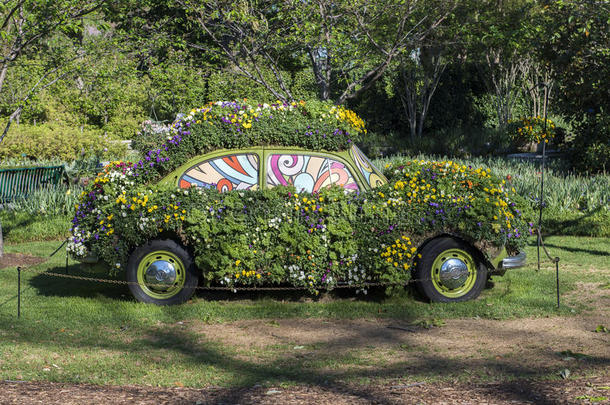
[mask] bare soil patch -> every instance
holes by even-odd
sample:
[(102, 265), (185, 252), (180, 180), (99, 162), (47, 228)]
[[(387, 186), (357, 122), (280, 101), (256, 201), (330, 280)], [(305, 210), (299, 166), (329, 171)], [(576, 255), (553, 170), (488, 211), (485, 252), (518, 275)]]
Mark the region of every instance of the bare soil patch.
[(587, 404), (593, 400), (597, 403), (607, 403), (609, 378), (552, 381), (520, 381), (478, 384), (466, 383), (428, 383), (378, 386), (300, 386), (284, 388), (275, 387), (255, 387), (238, 389), (218, 388), (193, 389), (189, 388), (162, 388), (135, 386), (103, 386), (40, 382), (0, 382), (1, 404), (104, 404), (287, 404), (511, 404)]
[[(348, 355), (359, 360), (358, 364), (379, 369), (379, 377), (392, 379), (402, 375), (414, 375), (434, 377), (458, 375), (462, 378), (474, 380), (488, 379), (502, 376), (506, 378), (532, 378), (549, 373), (556, 374), (567, 367), (574, 376), (595, 373), (610, 375), (610, 334), (595, 332), (597, 325), (608, 326), (610, 298), (600, 298), (598, 309), (584, 316), (515, 319), (502, 321), (483, 319), (465, 319), (447, 320), (443, 326), (426, 329), (419, 325), (403, 324), (399, 321), (382, 319), (358, 320), (320, 320), (316, 319), (252, 320), (219, 325), (196, 324), (186, 325), (206, 339), (231, 346), (249, 360), (300, 359), (304, 358), (313, 361)], [(341, 376), (342, 370), (333, 370), (334, 375)]]
[(2, 257), (0, 257), (0, 269), (10, 267), (14, 267), (21, 266), (26, 267), (36, 265), (45, 262), (47, 258), (20, 253), (4, 253)]

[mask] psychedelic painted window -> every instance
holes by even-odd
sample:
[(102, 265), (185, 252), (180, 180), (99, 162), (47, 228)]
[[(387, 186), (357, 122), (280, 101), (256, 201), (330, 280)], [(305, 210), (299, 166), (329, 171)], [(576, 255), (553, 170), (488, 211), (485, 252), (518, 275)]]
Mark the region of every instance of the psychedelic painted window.
[(234, 190), (258, 190), (259, 166), (259, 157), (255, 154), (233, 154), (211, 159), (197, 164), (186, 170), (179, 180), (179, 188), (201, 187), (206, 188), (216, 187), (219, 191), (224, 192)]
[(267, 159), (267, 187), (273, 187), (279, 185), (292, 185), (296, 188), (298, 192), (317, 192), (322, 188), (328, 187), (333, 184), (341, 186), (348, 192), (358, 191), (359, 188), (348, 168), (342, 163), (326, 157), (297, 154), (270, 154)]
[(358, 168), (369, 185), (373, 188), (378, 187), (382, 185), (387, 183), (387, 180), (381, 175), (379, 171), (361, 151), (354, 145), (351, 150), (352, 157)]

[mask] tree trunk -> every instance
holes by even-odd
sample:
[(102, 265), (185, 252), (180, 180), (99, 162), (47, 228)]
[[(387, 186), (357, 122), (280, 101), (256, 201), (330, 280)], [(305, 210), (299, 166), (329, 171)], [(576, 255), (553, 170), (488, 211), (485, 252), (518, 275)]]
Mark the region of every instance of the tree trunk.
[(8, 68), (8, 62), (7, 62), (5, 63), (4, 63), (0, 71), (0, 95), (2, 92), (3, 86), (6, 76)]

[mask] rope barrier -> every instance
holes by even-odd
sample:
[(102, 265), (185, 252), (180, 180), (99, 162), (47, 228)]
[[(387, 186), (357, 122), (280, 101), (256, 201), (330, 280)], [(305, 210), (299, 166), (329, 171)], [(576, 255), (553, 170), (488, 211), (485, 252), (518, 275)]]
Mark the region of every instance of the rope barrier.
[(49, 255), (49, 257), (53, 257), (68, 241), (68, 239), (66, 239), (54, 252)]
[[(119, 285), (138, 285), (141, 283), (122, 280), (81, 276), (68, 274), (67, 270), (68, 264), (68, 255), (66, 255), (66, 273), (61, 273), (17, 267), (18, 275), (18, 318), (20, 315), (20, 290), (21, 273), (25, 271), (36, 274), (49, 277), (55, 277), (83, 281), (105, 283)], [(225, 291), (237, 293), (239, 291), (306, 291), (310, 289), (308, 287), (300, 286), (281, 286), (273, 287), (257, 286), (253, 287), (207, 286), (197, 286), (192, 288), (196, 290), (219, 291)], [(430, 278), (418, 279), (412, 278), (405, 282), (397, 282), (393, 283), (381, 282), (367, 282), (355, 284), (348, 283), (335, 285), (330, 288), (326, 288), (327, 292), (334, 289), (363, 289), (373, 287), (404, 287), (411, 282), (420, 281), (430, 281)], [(542, 241), (543, 249), (548, 258), (557, 265), (557, 299), (559, 308), (559, 298), (558, 257), (552, 258)], [(164, 284), (144, 283), (148, 287), (168, 287)], [(67, 239), (49, 256), (53, 256), (67, 243)], [(541, 239), (540, 229), (537, 230), (540, 241)]]
[(560, 258), (558, 257), (552, 257), (546, 247), (542, 238), (541, 232), (540, 228), (537, 228), (536, 230), (543, 250), (548, 258), (551, 262), (556, 263), (560, 261)]
[[(21, 271), (26, 271), (40, 275), (54, 277), (84, 281), (97, 282), (120, 285), (139, 285), (140, 283), (131, 281), (80, 276), (46, 271), (39, 271), (31, 269), (21, 269)], [(284, 286), (278, 287), (244, 287), (214, 286), (197, 286), (193, 289), (200, 290), (223, 291), (230, 291), (234, 292), (241, 291), (307, 291), (307, 287)], [(431, 279), (411, 279), (407, 282), (397, 283), (390, 283), (376, 282), (353, 284), (342, 284), (331, 287), (333, 289), (355, 289), (375, 287), (406, 286), (409, 282), (416, 281), (428, 281)], [(168, 287), (164, 284), (144, 283), (149, 287)]]

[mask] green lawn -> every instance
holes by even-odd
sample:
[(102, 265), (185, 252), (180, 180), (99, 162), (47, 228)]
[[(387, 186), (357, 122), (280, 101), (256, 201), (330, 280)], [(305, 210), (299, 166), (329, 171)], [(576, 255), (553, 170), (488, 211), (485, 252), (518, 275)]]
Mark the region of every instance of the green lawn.
[[(561, 309), (556, 309), (554, 266), (545, 262), (540, 272), (535, 271), (536, 247), (531, 243), (527, 250), (530, 261), (529, 267), (508, 272), (505, 277), (494, 279), (495, 286), (484, 291), (479, 300), (458, 304), (428, 304), (416, 298), (409, 289), (399, 296), (385, 297), (382, 291), (374, 291), (365, 297), (346, 290), (316, 299), (304, 294), (282, 293), (234, 294), (199, 292), (194, 300), (182, 306), (158, 307), (134, 302), (125, 286), (49, 277), (38, 273), (45, 271), (64, 272), (65, 257), (63, 251), (44, 263), (22, 273), (22, 316), (17, 320), (16, 285), (17, 275), (14, 267), (0, 270), (0, 378), (80, 382), (103, 384), (150, 384), (171, 385), (176, 381), (192, 386), (253, 384), (261, 378), (276, 382), (279, 372), (298, 375), (299, 371), (286, 366), (286, 359), (269, 362), (244, 362), (242, 353), (233, 346), (205, 339), (191, 329), (179, 327), (182, 323), (216, 324), (239, 320), (292, 318), (359, 319), (391, 318), (404, 323), (442, 324), (445, 319), (472, 318), (503, 319), (554, 315), (571, 316), (581, 313), (593, 304), (572, 293), (580, 280), (596, 288), (608, 288), (610, 240), (606, 238), (550, 237), (545, 241), (551, 252), (561, 258), (561, 291), (564, 298)], [(347, 354), (318, 360), (307, 365), (317, 371), (359, 365), (363, 360)], [(6, 251), (48, 256), (61, 243), (56, 241), (7, 245)], [(69, 274), (106, 276), (102, 272), (84, 271), (70, 261)]]

